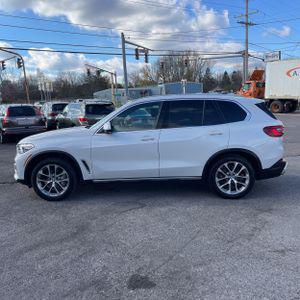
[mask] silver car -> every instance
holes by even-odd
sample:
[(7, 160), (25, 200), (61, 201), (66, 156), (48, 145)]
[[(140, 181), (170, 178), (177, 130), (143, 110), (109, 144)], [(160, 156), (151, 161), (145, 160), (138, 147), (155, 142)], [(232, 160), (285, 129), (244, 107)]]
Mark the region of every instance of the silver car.
[(0, 109), (0, 143), (4, 143), (8, 141), (9, 137), (22, 135), (23, 136), (44, 132), (46, 129), (45, 124), (45, 120), (44, 116), (40, 113), (39, 109), (32, 105), (26, 104), (10, 104)]

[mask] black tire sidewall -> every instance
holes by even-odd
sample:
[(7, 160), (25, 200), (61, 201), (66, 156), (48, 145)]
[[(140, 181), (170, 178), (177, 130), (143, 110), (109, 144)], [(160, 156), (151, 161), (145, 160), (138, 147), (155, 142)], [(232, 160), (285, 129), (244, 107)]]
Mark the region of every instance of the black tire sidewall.
[[(209, 179), (208, 177), (209, 186), (213, 191), (223, 198), (228, 199), (238, 199), (243, 197), (249, 193), (252, 189), (255, 182), (255, 173), (253, 168), (251, 164), (248, 160), (241, 156), (237, 155), (232, 155), (221, 158), (213, 164), (211, 169), (209, 173)], [(234, 161), (242, 163), (247, 169), (249, 173), (249, 179), (250, 181), (248, 186), (247, 189), (240, 193), (235, 195), (230, 195), (226, 194), (219, 189), (216, 184), (215, 178), (215, 174), (220, 165), (224, 164), (225, 163), (229, 161)]]
[[(270, 109), (272, 113), (282, 113), (284, 109), (284, 106), (282, 102), (277, 100), (275, 101), (273, 101), (270, 106)], [(275, 106), (276, 105), (280, 106), (279, 107), (278, 111), (274, 111), (273, 106)]]
[[(71, 195), (74, 191), (77, 185), (77, 176), (74, 169), (71, 164), (59, 158), (46, 158), (38, 163), (33, 169), (31, 176), (31, 183), (34, 190), (40, 197), (48, 201), (59, 201), (64, 199)], [(38, 171), (44, 166), (48, 164), (55, 164), (59, 165), (64, 168), (67, 173), (68, 173), (70, 181), (70, 184), (68, 189), (63, 195), (56, 197), (50, 197), (42, 193), (37, 186), (36, 182), (36, 178)]]

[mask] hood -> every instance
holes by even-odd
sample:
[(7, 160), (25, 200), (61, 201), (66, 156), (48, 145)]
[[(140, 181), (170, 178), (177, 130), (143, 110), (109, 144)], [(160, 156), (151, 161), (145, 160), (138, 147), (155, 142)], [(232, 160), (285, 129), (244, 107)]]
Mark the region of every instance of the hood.
[(61, 129), (42, 133), (40, 134), (32, 135), (21, 140), (20, 143), (31, 143), (44, 142), (48, 143), (50, 141), (57, 141), (57, 143), (63, 143), (63, 141), (67, 141), (70, 138), (74, 139), (75, 136), (77, 141), (81, 136), (87, 136), (87, 135), (90, 131), (89, 129), (83, 126), (77, 126), (79, 127), (74, 127), (65, 129)]

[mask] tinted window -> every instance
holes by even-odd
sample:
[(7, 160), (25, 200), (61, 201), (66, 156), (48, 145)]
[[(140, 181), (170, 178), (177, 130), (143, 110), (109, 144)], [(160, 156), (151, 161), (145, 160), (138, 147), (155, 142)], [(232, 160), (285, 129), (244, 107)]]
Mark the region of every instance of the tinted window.
[(52, 111), (57, 112), (62, 112), (66, 106), (68, 104), (64, 103), (59, 103), (57, 104), (53, 104), (52, 107)]
[(35, 116), (36, 114), (35, 109), (33, 107), (29, 106), (18, 106), (14, 107), (9, 107), (9, 115), (10, 117), (27, 116)]
[(218, 104), (224, 116), (227, 123), (237, 122), (242, 121), (246, 118), (247, 114), (239, 105), (233, 102), (227, 101), (217, 101)]
[(133, 131), (148, 130), (155, 129), (157, 124), (161, 103), (150, 103), (138, 105), (132, 108), (130, 108), (120, 114), (113, 119), (111, 123), (114, 131), (120, 132), (129, 131)]
[(93, 115), (106, 115), (114, 111), (114, 106), (111, 104), (104, 104), (106, 105), (100, 104), (89, 104), (87, 105), (86, 106), (86, 114)]
[(255, 104), (255, 105), (265, 112), (265, 113), (274, 119), (277, 119), (273, 113), (268, 109), (265, 103), (266, 102), (263, 102), (259, 103)]
[(204, 102), (196, 100), (184, 100), (182, 101), (176, 101), (168, 102), (168, 108), (166, 111), (164, 120), (163, 124), (163, 128), (174, 128), (185, 127), (202, 126), (203, 114), (203, 110)]
[(206, 103), (205, 104), (204, 116), (203, 125), (209, 126), (207, 125), (213, 125), (224, 124), (225, 122), (224, 118), (221, 113), (216, 104), (215, 101), (211, 100), (208, 100), (204, 102)]

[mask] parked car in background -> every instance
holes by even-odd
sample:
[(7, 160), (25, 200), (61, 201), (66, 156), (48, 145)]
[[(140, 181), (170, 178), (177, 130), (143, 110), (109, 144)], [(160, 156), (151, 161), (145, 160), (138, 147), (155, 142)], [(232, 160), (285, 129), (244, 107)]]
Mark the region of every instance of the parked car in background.
[(10, 104), (6, 105), (0, 109), (0, 142), (3, 143), (7, 142), (10, 136), (23, 135), (29, 135), (33, 134), (40, 133), (46, 130), (44, 117), (36, 107), (32, 105), (26, 104)]
[(115, 110), (113, 103), (109, 101), (94, 101), (90, 100), (88, 101), (84, 101), (80, 102), (72, 103), (66, 106), (62, 114), (58, 115), (56, 119), (57, 129), (85, 125), (83, 126), (93, 125), (107, 115)]
[(46, 119), (46, 126), (48, 130), (51, 129), (55, 129), (56, 127), (56, 119), (57, 115), (61, 114), (66, 106), (68, 105), (68, 102), (54, 101), (52, 102), (46, 102), (42, 107), (42, 111)]
[[(284, 173), (287, 164), (283, 159), (284, 151), (282, 137), (284, 133), (283, 123), (267, 110), (263, 101), (227, 95), (192, 94), (194, 95), (173, 95), (144, 98), (127, 104), (113, 112), (91, 127), (85, 126), (38, 135), (24, 139), (17, 146), (17, 154), (15, 160), (15, 180), (34, 188), (35, 192), (41, 197), (48, 200), (60, 200), (66, 197), (83, 181), (120, 181), (153, 179), (172, 180), (184, 179), (203, 180), (221, 197), (235, 199), (245, 196), (252, 188), (256, 180), (277, 177)], [(270, 189), (274, 183), (270, 182)], [(135, 121), (131, 122), (134, 115)]]

